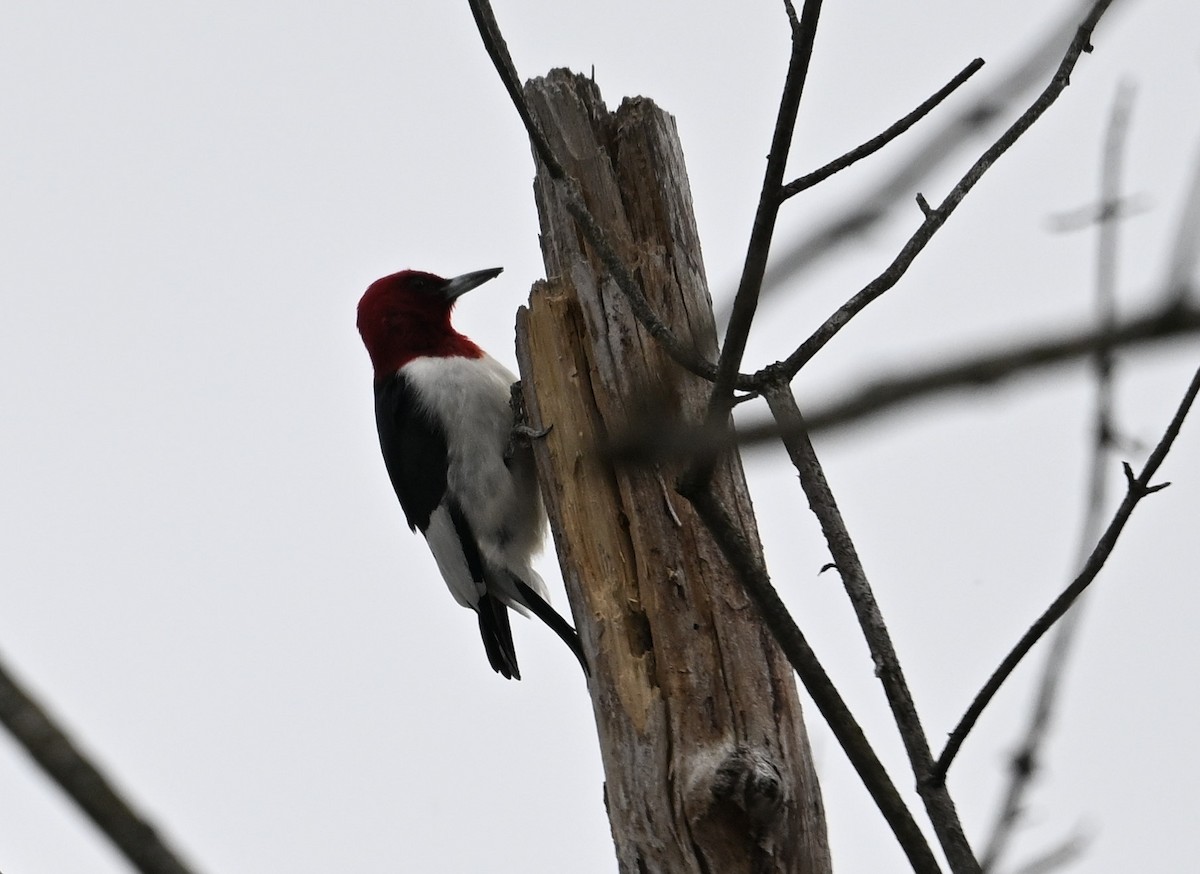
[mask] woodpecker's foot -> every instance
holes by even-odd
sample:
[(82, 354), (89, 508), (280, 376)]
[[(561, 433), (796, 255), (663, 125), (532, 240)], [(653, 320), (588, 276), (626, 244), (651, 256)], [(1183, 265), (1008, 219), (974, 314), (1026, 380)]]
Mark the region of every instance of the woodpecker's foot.
[(513, 414), (513, 423), (508, 442), (504, 455), (506, 461), (511, 460), (516, 452), (519, 445), (528, 446), (533, 440), (542, 439), (552, 430), (552, 425), (539, 429), (529, 424), (527, 411), (524, 404), (520, 381), (510, 387), (510, 404)]
[(521, 422), (513, 424), (505, 451), (504, 458), (506, 463), (511, 461), (521, 447), (527, 451), (533, 440), (542, 439), (552, 430), (553, 425), (538, 429)]

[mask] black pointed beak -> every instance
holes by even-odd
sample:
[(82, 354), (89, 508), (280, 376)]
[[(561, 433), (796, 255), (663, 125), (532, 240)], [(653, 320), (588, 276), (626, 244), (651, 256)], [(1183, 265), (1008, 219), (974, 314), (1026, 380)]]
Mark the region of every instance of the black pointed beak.
[(493, 268), (469, 273), (447, 279), (442, 289), (443, 297), (447, 302), (451, 302), (467, 292), (496, 277), (502, 272), (503, 268)]

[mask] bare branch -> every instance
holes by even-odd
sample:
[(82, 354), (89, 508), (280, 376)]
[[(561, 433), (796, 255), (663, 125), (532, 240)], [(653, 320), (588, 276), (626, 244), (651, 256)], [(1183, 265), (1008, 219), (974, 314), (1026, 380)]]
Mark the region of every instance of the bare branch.
[(185, 865), (154, 828), (118, 791), (107, 777), (88, 758), (7, 670), (0, 663), (0, 720), (53, 782), (57, 784), (111, 841), (135, 869), (146, 874), (187, 874), (194, 870)]
[[(1022, 375), (1049, 370), (1095, 354), (1100, 348), (1119, 349), (1137, 348), (1200, 333), (1200, 309), (1159, 308), (1128, 319), (1109, 331), (1102, 326), (1084, 325), (1059, 334), (985, 352), (954, 361), (913, 370), (901, 376), (881, 376), (863, 380), (861, 387), (835, 391), (838, 401), (815, 407), (804, 417), (808, 434), (858, 424), (872, 417), (947, 393), (990, 387)], [(742, 447), (779, 439), (783, 431), (775, 419), (739, 424), (736, 435), (721, 427), (690, 426), (649, 418), (637, 430), (613, 435), (603, 452), (624, 461), (639, 462), (713, 451), (734, 441)]]
[(765, 397), (786, 436), (784, 442), (813, 512), (817, 517), (834, 562), (855, 612), (908, 756), (921, 796), (952, 870), (959, 872), (980, 871), (979, 866), (964, 833), (952, 800), (945, 787), (928, 781), (934, 762), (927, 738), (884, 619), (814, 448), (804, 429), (804, 422), (789, 385), (777, 382), (764, 388)]
[(1126, 496), (1077, 577), (1024, 634), (987, 681), (955, 728), (938, 760), (931, 781), (943, 782), (948, 769), (978, 718), (1004, 682), (1037, 641), (1054, 625), (1093, 581), (1109, 557), (1128, 519), (1141, 499), (1165, 487), (1166, 483), (1151, 486), (1150, 481), (1167, 455), (1200, 389), (1200, 368), (1194, 375), (1173, 418), (1139, 474), (1135, 477), (1128, 464), (1124, 464), (1127, 481)]
[[(1063, 43), (1070, 41), (1076, 58), (1088, 43), (1092, 29), (1112, 1), (1080, 3), (1001, 79), (998, 86), (971, 106), (951, 118), (913, 150), (911, 158), (899, 166), (885, 179), (843, 212), (830, 218), (818, 230), (783, 248), (767, 277), (764, 288), (768, 294), (818, 261), (838, 250), (839, 246), (882, 220), (897, 203), (907, 200), (934, 169), (943, 163), (970, 138), (985, 129), (1005, 107), (1042, 79), (1046, 70), (1063, 57)], [(1076, 30), (1081, 19), (1086, 33), (1082, 40)]]
[(468, 0), (485, 48), (525, 128), (537, 155), (553, 178), (561, 180), (567, 178), (565, 173), (528, 108), (516, 69), (490, 4), (489, 0)]
[[(860, 312), (898, 282), (916, 258), (980, 179), (995, 163), (1044, 113), (1058, 98), (1069, 83), (1071, 74), (1081, 54), (1091, 50), (1091, 36), (1100, 19), (1114, 0), (1097, 0), (1078, 28), (1053, 78), (1031, 105), (983, 154), (960, 180), (937, 208), (927, 212), (925, 219), (890, 265), (878, 276), (838, 309), (794, 352), (777, 367), (791, 377)], [(827, 247), (828, 240), (819, 244)]]
[[(991, 386), (1026, 373), (1065, 364), (1096, 353), (1096, 349), (1138, 347), (1200, 332), (1200, 309), (1158, 309), (1123, 321), (1111, 331), (1091, 326), (1081, 327), (1042, 339), (1029, 340), (1015, 347), (1003, 348), (894, 377), (882, 377), (865, 380), (862, 388), (839, 393), (843, 399), (814, 410), (807, 419), (810, 432), (842, 426), (951, 391)], [(768, 439), (774, 425), (740, 428), (741, 442)]]
[[(1068, 659), (1083, 613), (1081, 600), (1058, 624), (1044, 665), (1026, 732), (1011, 759), (1008, 783), (990, 836), (980, 859), (985, 872), (995, 870), (1017, 828), (1026, 798), (1037, 772), (1039, 756), (1051, 722)], [(1099, 328), (1107, 335), (1111, 335), (1116, 319), (1116, 284), (1121, 185), (1124, 149), (1132, 106), (1133, 88), (1123, 82), (1114, 99), (1101, 163), (1099, 225), (1097, 237), (1096, 300)], [(1096, 393), (1089, 483), (1080, 543), (1079, 565), (1087, 559), (1086, 551), (1099, 535), (1106, 503), (1108, 460), (1114, 441), (1113, 389), (1114, 353), (1109, 343), (1097, 348), (1094, 358)]]
[(875, 137), (823, 166), (785, 185), (782, 190), (781, 199), (785, 200), (818, 184), (833, 175), (876, 152), (905, 132), (935, 108), (984, 66), (984, 59), (976, 58), (943, 87), (905, 116)]
[(937, 874), (941, 869), (924, 836), (864, 734), (773, 586), (765, 565), (710, 488), (703, 484), (683, 484), (678, 490), (695, 508), (756, 605), (762, 618), (802, 682), (887, 822), (917, 874)]
[[(644, 292), (586, 205), (576, 180), (567, 175), (531, 113), (510, 55), (488, 0), (468, 0), (485, 47), (525, 127), (536, 154), (554, 180), (565, 187), (567, 209), (579, 225), (584, 236), (629, 302), (634, 315), (648, 332), (660, 342), (674, 360), (690, 372), (710, 380), (716, 376), (716, 367), (678, 339), (649, 305)], [(745, 388), (735, 376), (734, 382)]]
[[(821, 7), (821, 0), (805, 0), (799, 21), (789, 1), (787, 8), (792, 26), (792, 49), (760, 195), (737, 293), (717, 365), (717, 371), (706, 417), (710, 425), (726, 423), (733, 406), (736, 380), (756, 310), (778, 213), (782, 202), (781, 190), (799, 107), (811, 59)], [(701, 456), (686, 476), (702, 481), (711, 477), (714, 458)]]
[(800, 21), (793, 4), (792, 0), (784, 0), (784, 4), (791, 28), (794, 39), (797, 38), (800, 31)]

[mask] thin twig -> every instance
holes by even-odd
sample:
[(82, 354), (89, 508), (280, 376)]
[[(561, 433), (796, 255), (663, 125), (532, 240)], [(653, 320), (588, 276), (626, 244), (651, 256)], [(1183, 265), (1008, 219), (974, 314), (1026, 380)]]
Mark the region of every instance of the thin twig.
[[(1017, 829), (1025, 799), (1037, 773), (1040, 754), (1056, 706), (1069, 655), (1083, 615), (1082, 599), (1057, 625), (1041, 675), (1027, 727), (1010, 764), (1009, 777), (991, 834), (980, 857), (984, 872), (995, 871)], [(1132, 87), (1123, 82), (1113, 102), (1101, 163), (1100, 202), (1096, 255), (1096, 303), (1099, 327), (1104, 334), (1111, 335), (1116, 318), (1117, 254), (1119, 250), (1119, 209), (1124, 150), (1132, 102)], [(1097, 348), (1094, 359), (1096, 389), (1090, 470), (1078, 562), (1083, 565), (1087, 550), (1099, 535), (1106, 501), (1108, 462), (1115, 435), (1113, 392), (1115, 357), (1110, 343)]]
[(1085, 2), (1079, 4), (1014, 66), (1000, 80), (997, 86), (974, 103), (946, 120), (919, 145), (913, 148), (910, 158), (897, 166), (880, 182), (846, 209), (829, 217), (812, 233), (792, 243), (780, 246), (764, 285), (764, 293), (770, 293), (822, 259), (839, 250), (840, 245), (858, 236), (890, 214), (895, 205), (908, 200), (930, 173), (945, 162), (969, 139), (987, 128), (1009, 104), (1031, 87), (1043, 80), (1045, 71), (1062, 58), (1063, 47), (1093, 4)]
[[(717, 371), (709, 401), (706, 420), (709, 425), (726, 424), (733, 406), (736, 381), (756, 310), (779, 209), (782, 203), (781, 190), (801, 99), (807, 78), (822, 4), (821, 0), (805, 0), (798, 20), (790, 0), (785, 2), (792, 30), (792, 48), (760, 194), (739, 284), (717, 366)], [(684, 476), (698, 484), (710, 479), (716, 456), (700, 456)]]
[(1033, 646), (1061, 617), (1093, 581), (1106, 562), (1133, 510), (1144, 497), (1166, 487), (1167, 483), (1150, 486), (1150, 481), (1167, 455), (1200, 389), (1200, 368), (1194, 375), (1173, 418), (1139, 474), (1135, 476), (1127, 462), (1124, 466), (1127, 483), (1126, 495), (1080, 573), (1025, 633), (986, 682), (956, 726), (937, 762), (931, 780), (943, 783), (947, 771), (969, 733), (988, 704), (1016, 667)]
[[(861, 422), (866, 418), (951, 391), (991, 386), (1028, 372), (1066, 364), (1091, 355), (1104, 346), (1122, 349), (1147, 345), (1200, 332), (1200, 307), (1186, 309), (1156, 309), (1123, 321), (1109, 333), (1090, 324), (1043, 339), (1028, 340), (1018, 346), (996, 350), (897, 376), (864, 380), (864, 387), (840, 392), (841, 400), (815, 409), (807, 418), (810, 432)], [(773, 434), (772, 425), (748, 426), (740, 430), (742, 441), (751, 443)]]
[(907, 271), (915, 259), (983, 176), (995, 163), (1044, 113), (1054, 103), (1069, 84), (1071, 74), (1081, 54), (1091, 50), (1091, 36), (1100, 19), (1114, 0), (1097, 0), (1078, 28), (1052, 79), (1037, 98), (1005, 132), (986, 150), (954, 187), (938, 207), (929, 211), (922, 223), (890, 265), (878, 276), (852, 297), (833, 314), (781, 364), (770, 366), (769, 370), (781, 370), (791, 377), (868, 305), (894, 286)]
[[(485, 48), (524, 126), (538, 158), (554, 181), (564, 187), (566, 208), (578, 224), (584, 236), (629, 302), (634, 315), (643, 326), (663, 347), (674, 360), (691, 372), (710, 380), (716, 376), (716, 366), (699, 355), (695, 349), (682, 343), (653, 310), (640, 286), (586, 205), (576, 180), (566, 173), (529, 108), (514, 65), (488, 0), (468, 0)], [(748, 387), (738, 380), (735, 373), (735, 383), (742, 388)]]
[(875, 137), (819, 168), (783, 186), (780, 199), (785, 200), (818, 184), (833, 175), (878, 151), (902, 134), (923, 118), (985, 65), (983, 59), (977, 57), (945, 85), (908, 114)]
[[(1046, 338), (1025, 340), (1020, 344), (972, 355), (961, 360), (914, 370), (900, 376), (882, 376), (863, 380), (861, 387), (837, 391), (838, 401), (814, 407), (805, 416), (806, 431), (811, 434), (862, 423), (870, 418), (954, 391), (970, 391), (997, 386), (1007, 380), (1068, 364), (1095, 354), (1099, 348), (1130, 350), (1200, 333), (1200, 307), (1183, 310), (1158, 308), (1123, 321), (1110, 331), (1089, 323)], [(775, 419), (740, 423), (734, 435), (725, 427), (706, 428), (659, 420), (647, 420), (632, 431), (613, 435), (603, 451), (614, 459), (638, 463), (690, 456), (698, 452), (713, 452), (734, 442), (743, 447), (777, 441), (783, 432)]]
[(552, 177), (559, 181), (568, 178), (532, 115), (526, 102), (516, 69), (490, 4), (489, 0), (468, 0), (485, 48), (526, 130), (534, 149)]
[(787, 435), (783, 440), (813, 512), (817, 518), (858, 621), (908, 756), (918, 789), (951, 868), (954, 872), (979, 872), (979, 865), (967, 840), (952, 799), (944, 786), (930, 783), (927, 778), (934, 764), (932, 752), (888, 630), (864, 569), (814, 448), (803, 427), (803, 419), (788, 383), (776, 383), (766, 388), (764, 394), (772, 412)]
[(148, 874), (188, 874), (194, 870), (186, 865), (149, 823), (115, 787), (7, 670), (0, 663), (0, 720), (52, 781), (56, 783), (112, 842), (136, 870)]
[(702, 484), (689, 493), (687, 485), (681, 485), (679, 491), (694, 507), (759, 610), (761, 617), (802, 682), (887, 822), (915, 872), (919, 874), (937, 874), (940, 870), (936, 857), (863, 732), (776, 591), (760, 555), (749, 543), (710, 488)]

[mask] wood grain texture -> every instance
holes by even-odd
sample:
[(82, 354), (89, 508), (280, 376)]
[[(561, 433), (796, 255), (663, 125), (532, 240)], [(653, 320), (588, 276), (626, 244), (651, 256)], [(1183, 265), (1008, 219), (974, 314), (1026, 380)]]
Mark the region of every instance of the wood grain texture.
[[(540, 477), (575, 620), (592, 668), (591, 693), (606, 774), (605, 794), (621, 872), (723, 874), (746, 872), (829, 872), (830, 866), (822, 806), (792, 673), (703, 525), (671, 487), (679, 470), (671, 465), (614, 468), (596, 453), (605, 435), (652, 414), (700, 421), (707, 398), (707, 384), (675, 364), (636, 322), (626, 301), (582, 239), (565, 204), (564, 189), (540, 168), (535, 184), (547, 281), (538, 283), (518, 318), (518, 352), (527, 408), (533, 425), (553, 427), (536, 445)], [(628, 100), (610, 115), (593, 82), (562, 70), (525, 86), (532, 112), (605, 233), (638, 278), (658, 316), (706, 357), (715, 358), (716, 336), (683, 157), (673, 118), (646, 99)], [(713, 486), (755, 544), (758, 537), (739, 458), (730, 454), (721, 463)]]

